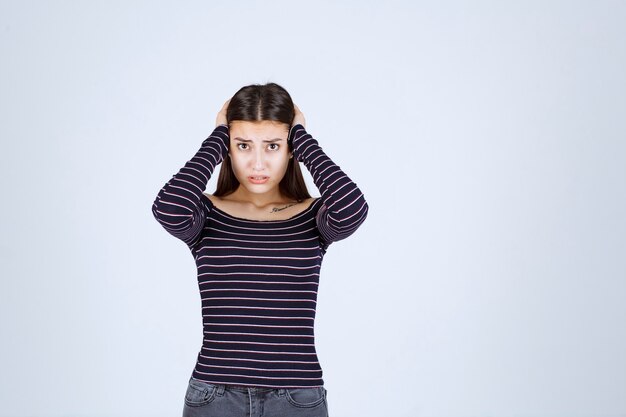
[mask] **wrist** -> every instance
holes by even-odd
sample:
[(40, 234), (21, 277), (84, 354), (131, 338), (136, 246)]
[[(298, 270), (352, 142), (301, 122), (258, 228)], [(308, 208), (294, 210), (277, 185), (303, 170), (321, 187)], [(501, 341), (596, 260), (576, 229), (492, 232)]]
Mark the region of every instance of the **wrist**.
[(299, 123), (295, 123), (290, 130), (288, 138), (288, 143), (292, 150), (294, 158), (299, 162), (304, 162), (304, 158), (301, 151), (301, 147), (303, 139), (305, 139), (306, 133), (303, 126)]
[(230, 145), (228, 124), (221, 124), (216, 126), (213, 132), (207, 139), (207, 141), (213, 142), (214, 146), (219, 146), (219, 153), (221, 160), (225, 159), (228, 154)]

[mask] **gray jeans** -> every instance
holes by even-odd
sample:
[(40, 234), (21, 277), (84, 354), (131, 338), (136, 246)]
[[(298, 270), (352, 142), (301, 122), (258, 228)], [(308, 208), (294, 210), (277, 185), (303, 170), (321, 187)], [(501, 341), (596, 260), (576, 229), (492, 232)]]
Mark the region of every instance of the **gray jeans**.
[(183, 417), (329, 417), (328, 411), (327, 390), (323, 387), (285, 388), (249, 387), (233, 385), (207, 383), (191, 377), (189, 381), (184, 401)]

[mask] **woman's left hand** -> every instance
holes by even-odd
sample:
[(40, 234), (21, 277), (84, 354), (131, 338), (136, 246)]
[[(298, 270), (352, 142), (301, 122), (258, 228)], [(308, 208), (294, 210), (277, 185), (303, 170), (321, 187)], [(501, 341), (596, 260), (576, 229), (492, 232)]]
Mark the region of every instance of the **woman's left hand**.
[(297, 105), (294, 104), (294, 111), (295, 113), (294, 118), (292, 122), (292, 126), (299, 124), (306, 128), (305, 122), (305, 118), (303, 114), (300, 110)]

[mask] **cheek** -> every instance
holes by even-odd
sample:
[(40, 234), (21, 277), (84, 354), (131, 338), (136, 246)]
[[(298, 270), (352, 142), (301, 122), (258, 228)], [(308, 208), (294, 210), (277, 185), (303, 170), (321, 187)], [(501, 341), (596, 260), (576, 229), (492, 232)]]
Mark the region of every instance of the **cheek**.
[(286, 171), (287, 168), (289, 163), (289, 159), (288, 155), (280, 155), (275, 158), (274, 163), (274, 169), (278, 170), (278, 171), (282, 172)]
[[(246, 155), (231, 153), (230, 157), (232, 170), (237, 177), (240, 173), (245, 176), (247, 171), (249, 171), (254, 163), (254, 160)], [(284, 173), (286, 170), (290, 161), (288, 153), (283, 154), (267, 155), (265, 159), (265, 167), (271, 171)]]
[(234, 174), (238, 177), (243, 170), (244, 172), (245, 166), (245, 161), (244, 161), (240, 158), (234, 158), (231, 154), (231, 168)]

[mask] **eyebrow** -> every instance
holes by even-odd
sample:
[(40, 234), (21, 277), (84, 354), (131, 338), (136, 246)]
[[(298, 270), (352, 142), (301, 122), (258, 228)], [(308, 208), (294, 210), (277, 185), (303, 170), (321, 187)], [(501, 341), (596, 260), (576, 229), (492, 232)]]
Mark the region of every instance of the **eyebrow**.
[[(275, 139), (267, 140), (263, 140), (263, 142), (270, 143), (271, 143), (285, 140), (282, 138), (273, 138)], [(233, 139), (243, 142), (252, 142), (252, 140), (249, 140), (238, 137), (236, 137)]]

